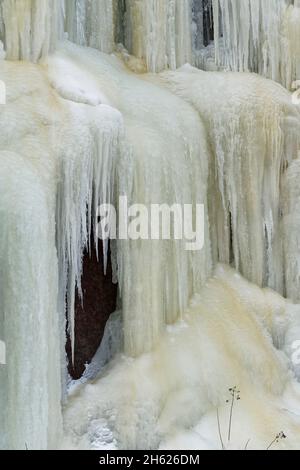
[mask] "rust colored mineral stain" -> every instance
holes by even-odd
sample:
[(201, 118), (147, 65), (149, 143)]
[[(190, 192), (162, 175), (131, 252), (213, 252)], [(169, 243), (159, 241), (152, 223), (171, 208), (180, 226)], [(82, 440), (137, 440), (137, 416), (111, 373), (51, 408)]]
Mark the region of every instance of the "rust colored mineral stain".
[(82, 280), (83, 300), (83, 304), (77, 295), (75, 309), (75, 354), (74, 365), (72, 365), (71, 354), (70, 341), (67, 342), (67, 350), (69, 361), (69, 373), (75, 379), (79, 379), (82, 375), (85, 369), (85, 364), (91, 361), (98, 348), (101, 343), (106, 323), (110, 316), (116, 310), (117, 285), (112, 283), (112, 271), (110, 259), (108, 264), (106, 277), (104, 274), (102, 251), (102, 247), (99, 245), (99, 261), (97, 261), (96, 252), (94, 248), (91, 254), (85, 253), (83, 263), (83, 275)]

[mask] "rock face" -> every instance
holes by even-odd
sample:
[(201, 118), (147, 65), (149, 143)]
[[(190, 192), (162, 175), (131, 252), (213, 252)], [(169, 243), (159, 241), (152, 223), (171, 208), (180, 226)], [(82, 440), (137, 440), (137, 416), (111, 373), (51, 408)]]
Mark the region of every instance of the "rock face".
[(72, 366), (70, 340), (67, 345), (67, 351), (69, 359), (69, 373), (75, 379), (79, 379), (82, 375), (85, 369), (85, 364), (90, 362), (97, 350), (101, 342), (107, 321), (116, 308), (117, 289), (117, 285), (112, 283), (112, 275), (111, 262), (109, 261), (106, 275), (104, 275), (102, 252), (101, 247), (99, 247), (99, 263), (97, 260), (96, 253), (93, 249), (91, 254), (86, 253), (83, 262), (83, 277), (82, 279), (83, 303), (77, 295), (75, 310), (75, 356), (74, 363)]

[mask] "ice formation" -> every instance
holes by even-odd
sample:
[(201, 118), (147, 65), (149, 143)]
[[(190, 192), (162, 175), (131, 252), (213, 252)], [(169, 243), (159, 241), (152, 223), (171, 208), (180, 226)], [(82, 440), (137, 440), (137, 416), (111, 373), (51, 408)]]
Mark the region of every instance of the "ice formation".
[(0, 368), (0, 429), (0, 448), (7, 448), (50, 448), (56, 444), (53, 432), (56, 428), (59, 439), (61, 427), (60, 397), (61, 393), (59, 360), (60, 362), (59, 329), (57, 313), (57, 260), (55, 246), (55, 187), (56, 145), (59, 140), (59, 124), (64, 114), (59, 102), (52, 93), (43, 74), (35, 66), (0, 61), (0, 76), (7, 84), (7, 104), (1, 106), (0, 119), (1, 132), (0, 141), (0, 218), (1, 224), (0, 247), (0, 335), (6, 344), (7, 364)]
[[(193, 201), (206, 201), (206, 191), (208, 167), (208, 151), (204, 130), (198, 115), (194, 110), (168, 91), (155, 86), (128, 73), (124, 66), (115, 59), (91, 50), (82, 55), (82, 50), (70, 45), (49, 60), (50, 74), (58, 69), (58, 64), (64, 63), (65, 69), (61, 71), (62, 78), (74, 64), (97, 80), (99, 88), (113, 106), (121, 112), (124, 120), (127, 146), (118, 166), (118, 185), (120, 193), (128, 197), (128, 206), (136, 203), (145, 205), (156, 204), (193, 203)], [(133, 355), (150, 350), (157, 340), (165, 324), (172, 322), (179, 318), (187, 307), (190, 296), (197, 290), (209, 275), (211, 266), (208, 224), (206, 222), (207, 242), (205, 250), (193, 253), (184, 250), (185, 241), (180, 240), (168, 243), (155, 240), (121, 241), (118, 252), (118, 276), (122, 297), (125, 335), (125, 350)], [(169, 120), (170, 109), (176, 112), (176, 118)], [(147, 293), (147, 300), (138, 294), (141, 290)], [(151, 271), (145, 270), (145, 265), (152, 266)], [(174, 168), (174, 172), (170, 175), (168, 168)], [(168, 143), (164, 137), (167, 132), (169, 136)], [(135, 269), (130, 268), (133, 258)], [(135, 137), (138, 128), (139, 142)], [(139, 182), (139, 177), (144, 182), (142, 186)], [(191, 174), (189, 167), (194, 168)], [(123, 83), (122, 89), (118, 83)]]
[[(298, 0), (254, 0), (213, 0), (215, 29), (216, 60), (218, 64), (235, 71), (248, 71), (257, 72), (266, 77), (282, 83), (285, 87), (290, 88), (293, 82), (299, 77), (300, 69), (300, 4)], [(219, 48), (219, 38), (222, 34), (224, 42), (224, 48)], [(218, 19), (221, 18), (221, 25)]]
[(300, 168), (300, 162), (298, 158), (291, 163), (284, 176), (283, 185), (283, 218), (282, 222), (284, 247), (285, 262), (286, 294), (288, 297), (299, 303), (300, 301), (299, 289), (300, 285), (299, 270), (300, 256), (299, 249), (300, 245), (299, 240), (299, 209), (300, 199), (298, 179)]
[[(118, 140), (123, 128), (122, 119), (119, 112), (99, 102), (103, 95), (96, 96), (97, 105), (86, 104), (88, 93), (82, 103), (83, 88), (75, 101), (65, 98), (62, 87), (57, 93), (49, 83), (56, 84), (45, 72), (46, 66), (34, 66), (3, 61), (0, 64), (1, 79), (8, 84), (7, 101), (1, 112), (1, 127), (6, 130), (1, 135), (1, 225), (6, 230), (1, 230), (0, 256), (1, 262), (1, 328), (7, 348), (8, 365), (1, 372), (1, 427), (6, 430), (1, 436), (1, 447), (18, 448), (54, 448), (59, 439), (61, 427), (60, 400), (66, 379), (65, 360), (65, 300), (67, 295), (69, 328), (73, 340), (75, 286), (80, 289), (83, 250), (90, 244), (91, 231), (95, 229), (91, 222), (92, 207), (97, 207), (100, 201), (109, 201), (112, 196), (114, 169), (119, 153)], [(71, 92), (76, 93), (76, 73), (71, 84)], [(23, 390), (27, 390), (28, 406), (24, 402)], [(24, 82), (24, 74), (30, 83)], [(38, 427), (42, 420), (43, 430)], [(14, 165), (19, 169), (13, 173)], [(23, 331), (31, 332), (24, 336)], [(18, 190), (21, 197), (18, 201)]]
[[(254, 75), (233, 73), (207, 73), (187, 66), (175, 73), (168, 72), (163, 75), (163, 82), (177, 94), (193, 105), (199, 112), (202, 119), (206, 124), (211, 144), (212, 156), (210, 167), (209, 192), (210, 196), (209, 205), (212, 251), (214, 260), (233, 264), (246, 278), (260, 286), (267, 285), (282, 293), (290, 289), (289, 280), (284, 278), (280, 224), (280, 189), (282, 169), (287, 162), (299, 156), (300, 111), (292, 103), (290, 94), (278, 85)], [(218, 113), (214, 112), (217, 106)]]
[(63, 0), (0, 0), (0, 38), (4, 43), (7, 54), (7, 58), (11, 60), (30, 60), (35, 62), (46, 55), (55, 48), (57, 40), (61, 38), (63, 33), (63, 11), (64, 5)]
[(148, 71), (153, 72), (159, 72), (167, 68), (175, 69), (187, 62), (191, 62), (192, 56), (192, 4), (191, 0), (149, 0), (145, 2), (144, 0), (127, 0), (126, 5), (127, 9), (125, 27), (125, 45), (133, 55), (145, 61)]
[[(0, 49), (0, 78), (7, 86), (7, 103), (0, 106), (0, 340), (6, 343), (7, 366), (0, 365), (0, 448), (22, 449), (69, 448), (220, 448), (216, 415), (218, 407), (223, 430), (227, 424), (226, 400), (228, 388), (237, 385), (243, 394), (229, 447), (242, 449), (250, 438), (249, 448), (266, 448), (281, 429), (289, 436), (280, 446), (292, 449), (299, 447), (299, 365), (294, 356), (300, 333), (300, 319), (299, 298), (299, 192), (300, 110), (287, 89), (299, 77), (299, 1), (267, 0), (91, 0), (87, 1), (37, 0), (0, 0)], [(81, 295), (82, 256), (96, 234), (95, 211), (101, 202), (118, 204), (118, 195), (126, 196), (129, 204), (205, 204), (205, 248), (199, 252), (187, 252), (184, 240), (119, 240), (111, 246), (116, 278), (119, 282), (120, 311), (109, 320), (103, 344), (79, 384), (72, 384), (70, 396), (66, 395), (65, 331), (67, 322), (74, 352), (74, 303), (76, 288)], [(208, 68), (227, 68), (238, 72), (204, 72), (191, 67), (192, 63)], [(213, 17), (216, 43), (210, 43)], [(109, 252), (107, 242), (103, 248), (104, 266)], [(272, 80), (239, 71), (256, 71)], [(225, 264), (212, 271), (219, 261)]]
[(66, 27), (70, 40), (80, 45), (94, 47), (104, 52), (109, 53), (113, 51), (115, 43), (114, 5), (114, 0), (97, 0), (93, 1), (89, 0), (78, 0), (70, 1), (66, 0)]

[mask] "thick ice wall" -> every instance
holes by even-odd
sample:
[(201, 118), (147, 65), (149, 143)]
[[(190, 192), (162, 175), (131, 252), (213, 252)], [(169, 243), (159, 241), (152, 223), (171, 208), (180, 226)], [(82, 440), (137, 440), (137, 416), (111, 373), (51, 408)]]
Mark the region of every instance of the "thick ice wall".
[(55, 48), (56, 43), (63, 35), (63, 12), (64, 4), (63, 0), (0, 0), (0, 40), (4, 43), (7, 59), (14, 60), (27, 60), (37, 62), (40, 58), (45, 56)]

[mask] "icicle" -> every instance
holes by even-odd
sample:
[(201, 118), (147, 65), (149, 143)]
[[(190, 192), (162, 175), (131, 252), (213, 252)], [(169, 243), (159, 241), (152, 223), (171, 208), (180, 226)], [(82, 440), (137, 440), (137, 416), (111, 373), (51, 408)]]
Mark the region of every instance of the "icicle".
[[(76, 118), (73, 127), (78, 129), (76, 141), (76, 150), (71, 146), (64, 149), (61, 161), (60, 178), (57, 202), (57, 240), (60, 280), (60, 311), (65, 312), (65, 299), (67, 303), (67, 307), (73, 359), (75, 351), (75, 295), (77, 290), (80, 298), (82, 299), (81, 279), (82, 275), (82, 262), (84, 252), (89, 250), (89, 245), (93, 229), (93, 235), (96, 250), (98, 250), (97, 224), (95, 218), (96, 210), (101, 203), (109, 204), (113, 202), (115, 167), (118, 154), (118, 147), (121, 124), (121, 120), (119, 114), (109, 107), (104, 105), (99, 108), (87, 108), (83, 105), (73, 104), (71, 110)], [(108, 252), (107, 240), (104, 244), (104, 265), (106, 270)]]
[[(292, 83), (296, 79), (299, 72), (300, 62), (299, 46), (300, 42), (300, 17), (298, 1), (286, 0), (214, 0), (215, 37), (216, 55), (216, 64), (234, 71), (248, 71), (257, 72), (266, 77), (282, 83), (286, 88), (290, 88)], [(222, 29), (224, 38), (224, 50), (219, 50), (220, 33), (219, 22), (221, 16)]]

